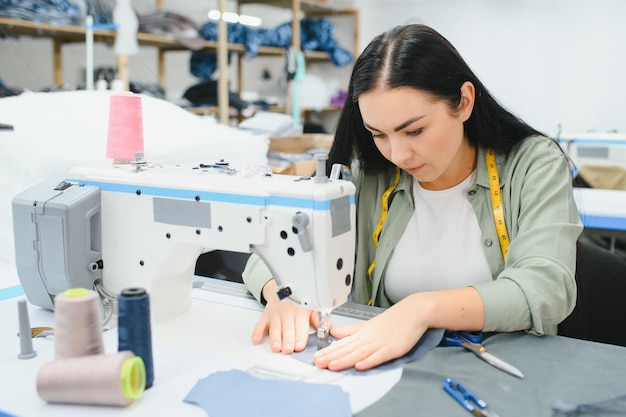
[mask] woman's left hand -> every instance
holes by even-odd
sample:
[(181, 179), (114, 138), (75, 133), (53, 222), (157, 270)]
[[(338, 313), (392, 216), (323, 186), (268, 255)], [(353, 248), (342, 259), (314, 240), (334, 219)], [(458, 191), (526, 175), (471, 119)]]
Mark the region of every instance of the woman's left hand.
[(429, 327), (427, 319), (428, 315), (427, 305), (417, 302), (414, 296), (409, 296), (377, 316), (365, 322), (354, 325), (333, 328), (331, 334), (340, 339), (329, 346), (315, 353), (313, 357), (316, 366), (330, 370), (337, 371), (353, 367), (358, 370), (366, 370), (377, 366), (390, 360), (403, 356), (417, 343)]

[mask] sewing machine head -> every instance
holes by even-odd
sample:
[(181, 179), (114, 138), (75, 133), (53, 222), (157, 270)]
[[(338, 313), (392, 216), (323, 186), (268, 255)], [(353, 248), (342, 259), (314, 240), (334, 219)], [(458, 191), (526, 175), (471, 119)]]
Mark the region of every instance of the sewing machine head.
[[(15, 197), (13, 206), (18, 274), (30, 303), (53, 309), (52, 299), (57, 293), (74, 286), (90, 287), (101, 274), (106, 290), (115, 294), (128, 287), (144, 287), (151, 295), (151, 310), (156, 321), (162, 321), (184, 312), (190, 304), (195, 262), (202, 252), (216, 249), (240, 252), (255, 252), (267, 263), (284, 294), (298, 304), (320, 311), (332, 310), (346, 301), (351, 289), (354, 260), (355, 230), (354, 185), (349, 181), (319, 174), (313, 178), (279, 175), (246, 177), (222, 166), (198, 167), (105, 164), (73, 168), (60, 188), (41, 184)], [(54, 226), (43, 228), (32, 222)]]

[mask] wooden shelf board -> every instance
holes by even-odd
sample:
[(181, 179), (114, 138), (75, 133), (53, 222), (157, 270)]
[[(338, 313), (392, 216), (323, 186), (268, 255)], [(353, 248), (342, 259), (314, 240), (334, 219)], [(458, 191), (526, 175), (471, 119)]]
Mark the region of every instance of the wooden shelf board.
[[(86, 28), (81, 26), (65, 25), (57, 25), (27, 21), (16, 19), (0, 17), (0, 31), (10, 35), (41, 37), (56, 39), (64, 43), (76, 43), (85, 41)], [(189, 50), (173, 37), (141, 32), (137, 34), (138, 43), (143, 46), (155, 47), (165, 51)], [(94, 38), (95, 42), (113, 42), (116, 35), (115, 30), (94, 29)], [(260, 46), (257, 55), (280, 56), (285, 55), (285, 47)], [(312, 60), (328, 60), (328, 54), (320, 51), (305, 51), (305, 58)], [(245, 53), (245, 45), (232, 43), (227, 45), (230, 52)], [(205, 41), (205, 50), (217, 50), (219, 44), (215, 41)]]
[[(344, 11), (348, 9), (345, 7), (334, 5), (332, 0), (300, 0), (300, 7), (303, 12), (323, 12)], [(239, 0), (239, 5), (248, 4), (259, 4), (268, 5), (290, 9), (292, 8), (292, 0), (268, 0), (264, 1), (254, 0)]]
[[(33, 22), (24, 20), (0, 17), (0, 30), (5, 33), (11, 35), (18, 35), (59, 39), (67, 42), (76, 41), (85, 41), (86, 28), (81, 26), (69, 25), (57, 25), (46, 23)], [(111, 30), (94, 29), (94, 37), (98, 36), (110, 38), (115, 38), (115, 31)]]

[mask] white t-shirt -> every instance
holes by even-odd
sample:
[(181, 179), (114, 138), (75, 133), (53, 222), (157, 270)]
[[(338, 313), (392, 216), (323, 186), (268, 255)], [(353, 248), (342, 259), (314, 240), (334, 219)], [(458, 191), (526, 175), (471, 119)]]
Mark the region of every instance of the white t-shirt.
[(415, 179), (413, 183), (415, 211), (388, 262), (384, 280), (384, 286), (387, 297), (394, 303), (415, 292), (429, 291), (464, 287), (478, 283), (492, 281), (492, 276), (482, 247), (481, 232), (474, 210), (466, 197), (466, 192), (475, 183), (476, 171), (459, 184), (449, 189), (433, 191), (423, 189)]

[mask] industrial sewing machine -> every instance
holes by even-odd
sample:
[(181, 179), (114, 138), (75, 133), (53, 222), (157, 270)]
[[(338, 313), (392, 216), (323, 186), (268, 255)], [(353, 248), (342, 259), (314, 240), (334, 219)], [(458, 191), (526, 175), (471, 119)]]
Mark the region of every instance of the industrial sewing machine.
[(64, 181), (44, 182), (20, 193), (13, 200), (13, 215), (18, 276), (30, 303), (52, 310), (54, 296), (71, 287), (91, 288), (99, 277), (107, 290), (115, 294), (128, 287), (143, 287), (151, 296), (151, 311), (155, 321), (159, 322), (183, 313), (190, 305), (195, 262), (202, 252), (216, 249), (247, 253), (255, 252), (266, 262), (277, 282), (281, 298), (287, 297), (297, 304), (316, 310), (324, 317), (346, 301), (351, 289), (355, 250), (355, 219), (354, 184), (341, 178), (335, 166), (329, 179), (325, 174), (325, 157), (318, 159), (317, 174), (313, 177), (278, 175), (245, 176), (223, 164), (200, 167), (163, 166), (146, 164), (139, 159), (132, 163), (115, 165), (107, 162), (99, 166), (82, 166), (71, 169)]
[(626, 135), (617, 133), (605, 133), (598, 132), (594, 133), (563, 133), (558, 136), (558, 141), (578, 168), (584, 165), (611, 165), (619, 167), (626, 168)]

